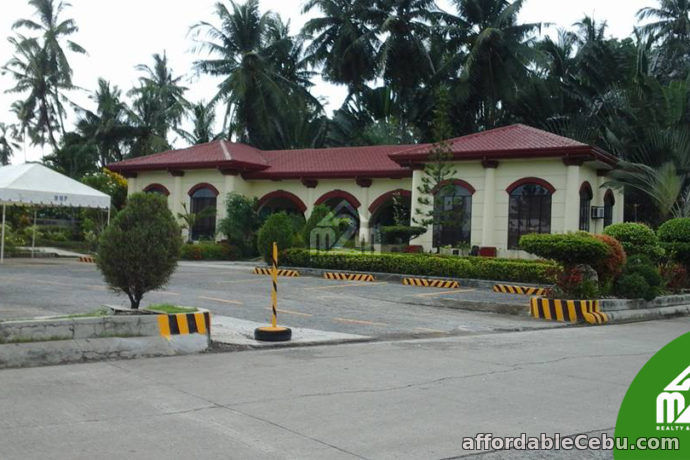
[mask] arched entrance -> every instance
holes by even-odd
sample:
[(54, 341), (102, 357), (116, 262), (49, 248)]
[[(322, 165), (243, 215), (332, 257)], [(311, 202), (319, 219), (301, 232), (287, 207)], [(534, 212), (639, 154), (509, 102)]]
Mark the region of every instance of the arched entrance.
[(258, 210), (260, 216), (265, 217), (271, 214), (279, 212), (284, 212), (291, 214), (301, 215), (303, 217), (307, 207), (301, 199), (294, 194), (282, 190), (281, 190), (265, 194), (258, 202), (259, 207)]
[(374, 236), (374, 243), (381, 243), (381, 228), (386, 226), (403, 225), (410, 225), (411, 199), (411, 192), (407, 190), (399, 189), (384, 194), (377, 198), (369, 207), (370, 217), (369, 224)]
[(315, 205), (324, 205), (331, 209), (336, 217), (347, 220), (348, 224), (339, 236), (338, 241), (340, 245), (344, 245), (348, 242), (355, 241), (359, 233), (360, 223), (360, 218), (358, 209), (362, 204), (351, 194), (341, 190), (335, 190), (321, 196), (315, 203)]

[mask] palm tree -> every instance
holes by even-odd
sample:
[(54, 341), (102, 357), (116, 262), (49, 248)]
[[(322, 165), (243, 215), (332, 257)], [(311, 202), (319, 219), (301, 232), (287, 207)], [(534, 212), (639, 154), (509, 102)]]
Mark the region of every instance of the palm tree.
[(308, 57), (311, 63), (321, 65), (324, 79), (333, 83), (347, 85), (351, 93), (360, 90), (366, 82), (375, 78), (377, 71), (376, 55), (379, 42), (375, 28), (370, 27), (366, 20), (368, 4), (365, 0), (308, 0), (303, 7), (303, 14), (319, 8), (323, 16), (311, 19), (305, 24), (302, 33), (313, 37), (307, 51)]
[(153, 126), (157, 136), (167, 140), (168, 130), (177, 128), (182, 119), (189, 104), (183, 96), (188, 89), (180, 84), (182, 76), (174, 77), (169, 65), (165, 51), (163, 55), (153, 54), (154, 63), (153, 67), (143, 64), (137, 65), (135, 69), (146, 74), (139, 79), (139, 86), (130, 91), (130, 95), (137, 97), (152, 97), (156, 105)]
[(470, 52), (463, 70), (462, 79), (468, 87), (469, 98), (476, 107), (477, 129), (487, 129), (500, 125), (503, 115), (500, 108), (506, 99), (510, 99), (521, 82), (530, 74), (529, 65), (539, 57), (532, 44), (535, 32), (541, 29), (541, 24), (536, 23), (520, 24), (516, 21), (525, 0), (516, 0), (512, 2), (505, 0), (456, 0), (460, 18), (469, 28), (467, 43)]
[[(228, 130), (228, 137), (263, 148), (278, 148), (282, 147), (276, 128), (287, 119), (283, 115), (287, 108), (297, 100), (309, 99), (308, 104), (318, 105), (317, 101), (308, 95), (307, 82), (299, 77), (306, 63), (294, 55), (299, 52), (300, 43), (286, 33), (287, 27), (272, 13), (260, 14), (258, 0), (250, 0), (241, 5), (229, 0), (230, 10), (222, 3), (216, 3), (216, 14), (221, 25), (217, 26), (203, 21), (192, 27), (198, 51), (207, 51), (212, 57), (195, 62), (196, 71), (224, 77), (211, 104), (222, 101), (227, 105), (224, 124)], [(280, 59), (291, 55), (288, 66)]]
[[(57, 124), (62, 135), (65, 131), (64, 120), (65, 111), (62, 103), (66, 101), (65, 91), (73, 89), (72, 72), (64, 47), (73, 52), (83, 54), (87, 51), (68, 37), (79, 31), (74, 19), (62, 19), (61, 15), (71, 4), (60, 1), (50, 0), (29, 0), (29, 4), (35, 8), (39, 20), (21, 19), (14, 23), (13, 29), (26, 29), (33, 32), (38, 32), (39, 37), (26, 37), (21, 34), (10, 40), (19, 56), (11, 59), (7, 66), (15, 71), (14, 76), (18, 80), (21, 74), (33, 69), (33, 87), (39, 86), (44, 88), (35, 88), (35, 92), (50, 100), (50, 105), (45, 101), (40, 101), (42, 115), (34, 122), (35, 127), (41, 123), (40, 132), (47, 133), (51, 145), (56, 146), (53, 124)], [(15, 91), (22, 92), (27, 89), (17, 89), (24, 86), (18, 82)], [(42, 134), (36, 138), (41, 143), (46, 142)], [(30, 106), (36, 105), (30, 101), (31, 97), (24, 102)]]
[(98, 89), (89, 96), (96, 105), (96, 111), (83, 110), (82, 116), (77, 123), (77, 130), (82, 136), (94, 143), (98, 151), (98, 163), (102, 167), (112, 162), (123, 160), (127, 155), (127, 146), (137, 134), (138, 130), (130, 121), (130, 110), (121, 98), (121, 90), (115, 85), (111, 86), (110, 82), (100, 78), (98, 82)]
[(221, 138), (223, 134), (214, 134), (213, 128), (215, 121), (215, 107), (211, 104), (207, 104), (202, 101), (192, 105), (189, 110), (189, 117), (193, 124), (193, 128), (191, 132), (178, 128), (177, 133), (181, 135), (188, 143), (193, 145), (205, 143)]
[(0, 165), (9, 165), (14, 149), (18, 148), (18, 144), (15, 140), (17, 136), (16, 127), (11, 125), (7, 125), (3, 123), (0, 123)]
[(644, 25), (640, 28), (643, 32), (663, 41), (680, 39), (681, 40), (690, 40), (690, 0), (660, 0), (660, 4), (658, 8), (652, 7), (646, 7), (639, 10), (637, 14), (637, 19), (641, 21), (649, 19), (655, 19), (655, 21)]

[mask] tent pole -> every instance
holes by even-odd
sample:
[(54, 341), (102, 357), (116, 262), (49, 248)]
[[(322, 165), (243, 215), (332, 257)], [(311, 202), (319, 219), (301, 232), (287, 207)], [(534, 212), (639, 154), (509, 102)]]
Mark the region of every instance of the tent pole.
[(109, 226), (110, 222), (111, 214), (111, 210), (110, 205), (107, 210), (107, 225), (105, 226)]
[(33, 231), (32, 238), (32, 250), (31, 257), (34, 258), (35, 251), (36, 233), (37, 212), (37, 211), (38, 210), (34, 209)]
[(5, 236), (5, 232), (6, 210), (6, 204), (3, 204), (2, 209), (2, 225), (0, 241), (0, 264), (4, 264), (4, 258)]

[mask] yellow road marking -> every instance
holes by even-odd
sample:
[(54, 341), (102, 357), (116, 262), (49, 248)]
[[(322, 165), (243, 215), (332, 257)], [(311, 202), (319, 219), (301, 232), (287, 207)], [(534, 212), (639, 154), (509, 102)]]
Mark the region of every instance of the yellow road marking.
[(440, 330), (427, 328), (418, 327), (414, 329), (427, 332), (440, 333), (446, 333), (447, 331)]
[(438, 292), (432, 293), (425, 293), (412, 295), (415, 297), (426, 297), (444, 295), (450, 294), (461, 293), (476, 291), (476, 289), (454, 289), (456, 290)]
[(388, 284), (385, 282), (352, 282), (338, 285), (334, 285), (314, 287), (306, 288), (303, 290), (318, 290), (335, 289), (345, 287), (368, 286), (378, 285), (383, 284)]
[(344, 318), (335, 318), (332, 320), (339, 322), (354, 324), (368, 325), (377, 326), (387, 326), (389, 325), (385, 323), (373, 322), (369, 321), (352, 319)]
[[(281, 309), (277, 309), (277, 313), (282, 313), (294, 315), (299, 316), (309, 317), (314, 316), (311, 314), (288, 310)], [(271, 306), (266, 308), (268, 310), (272, 310)]]
[(209, 300), (224, 303), (239, 305), (243, 305), (243, 303), (239, 301), (224, 299), (217, 298), (213, 297), (199, 296), (198, 299)]
[(86, 288), (94, 290), (104, 290), (106, 291), (110, 289), (106, 287), (99, 285), (84, 285)]

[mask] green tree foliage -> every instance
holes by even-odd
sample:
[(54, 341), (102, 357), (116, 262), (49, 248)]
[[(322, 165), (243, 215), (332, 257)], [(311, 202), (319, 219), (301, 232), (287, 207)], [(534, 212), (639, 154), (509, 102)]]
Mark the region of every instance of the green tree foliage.
[(132, 309), (138, 309), (142, 298), (146, 292), (163, 287), (176, 269), (182, 243), (180, 236), (180, 229), (168, 207), (165, 197), (155, 194), (138, 193), (130, 196), (127, 205), (114, 219), (101, 235), (98, 249), (97, 264), (109, 286), (116, 291), (125, 293), (130, 300)]
[(202, 101), (192, 104), (188, 115), (192, 123), (193, 128), (192, 131), (187, 131), (180, 128), (176, 130), (188, 143), (193, 145), (207, 143), (222, 138), (222, 133), (214, 134), (215, 113), (215, 106), (211, 104), (207, 104)]
[(284, 212), (279, 212), (268, 217), (258, 232), (257, 243), (258, 251), (267, 264), (271, 264), (272, 258), (272, 247), (274, 242), (277, 243), (279, 252), (293, 247), (294, 237), (298, 230), (293, 227), (294, 222), (289, 215)]
[(258, 201), (256, 198), (250, 199), (238, 193), (231, 193), (227, 195), (226, 204), (226, 217), (221, 220), (218, 227), (219, 232), (223, 234), (230, 240), (231, 244), (237, 245), (245, 256), (251, 256), (255, 254), (256, 242), (256, 233), (261, 224), (261, 219), (258, 213)]
[(9, 165), (14, 150), (18, 148), (16, 127), (7, 125), (3, 123), (0, 123), (0, 165)]

